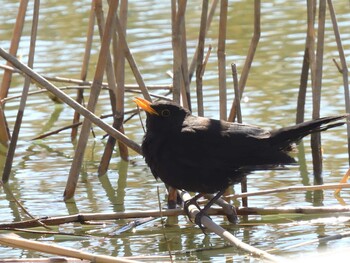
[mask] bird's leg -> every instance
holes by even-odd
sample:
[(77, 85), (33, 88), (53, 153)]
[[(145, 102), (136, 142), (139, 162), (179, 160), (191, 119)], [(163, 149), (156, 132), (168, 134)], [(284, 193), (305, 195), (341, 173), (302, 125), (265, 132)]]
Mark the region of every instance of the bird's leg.
[(204, 206), (204, 208), (203, 209), (199, 209), (200, 211), (195, 217), (195, 222), (203, 231), (203, 227), (201, 223), (201, 219), (204, 215), (205, 216), (209, 217), (206, 212), (224, 193), (226, 189), (224, 189), (220, 191)]
[[(222, 207), (223, 210), (226, 215), (227, 218), (230, 223), (237, 224), (238, 220), (236, 208), (232, 205), (227, 202), (223, 199), (222, 198), (218, 198), (215, 203)], [(205, 197), (209, 199), (214, 198), (214, 195), (212, 194), (206, 194)]]
[(168, 192), (168, 209), (175, 209), (176, 207), (177, 202), (178, 204), (178, 198), (177, 189), (174, 188), (170, 186), (167, 186)]
[(192, 198), (184, 202), (184, 210), (190, 220), (191, 220), (191, 217), (189, 211), (189, 206), (191, 205), (195, 205), (201, 212), (201, 209), (197, 203), (197, 200), (203, 196), (205, 194), (200, 193), (198, 194)]

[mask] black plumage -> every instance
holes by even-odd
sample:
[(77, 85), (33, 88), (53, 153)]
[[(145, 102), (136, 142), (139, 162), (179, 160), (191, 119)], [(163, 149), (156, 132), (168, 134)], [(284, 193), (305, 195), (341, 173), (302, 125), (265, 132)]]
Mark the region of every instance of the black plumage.
[(187, 110), (172, 102), (166, 101), (160, 101), (152, 103), (137, 97), (135, 101), (147, 114), (146, 126), (147, 130), (142, 143), (142, 151), (146, 162), (149, 166), (155, 178), (159, 178), (166, 184), (176, 188), (194, 192), (207, 193), (214, 193), (225, 189), (232, 184), (239, 183), (244, 176), (255, 170), (262, 169), (273, 169), (282, 165), (295, 163), (295, 159), (288, 154), (293, 149), (293, 145), (310, 133), (323, 131), (346, 123), (340, 120), (348, 115), (342, 115), (322, 118), (283, 128), (272, 131), (265, 130), (256, 126), (229, 122), (194, 116)]

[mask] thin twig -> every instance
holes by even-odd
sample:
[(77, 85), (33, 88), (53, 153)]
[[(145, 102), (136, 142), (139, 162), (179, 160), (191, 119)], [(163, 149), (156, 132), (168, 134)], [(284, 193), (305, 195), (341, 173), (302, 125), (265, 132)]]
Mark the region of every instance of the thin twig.
[(288, 187), (276, 189), (265, 190), (253, 192), (244, 193), (238, 194), (234, 194), (226, 197), (234, 198), (234, 199), (251, 196), (267, 195), (267, 194), (284, 192), (303, 191), (327, 190), (331, 189), (350, 188), (350, 183), (343, 183), (339, 184), (329, 184), (310, 186), (300, 186)]
[(6, 192), (14, 201), (21, 209), (25, 214), (33, 220), (35, 220), (38, 224), (38, 225), (42, 226), (47, 229), (51, 230), (51, 228), (49, 227), (39, 219), (35, 219), (29, 212), (17, 199), (13, 194), (11, 190), (7, 187), (6, 187), (4, 183), (0, 180), (0, 185), (3, 187)]

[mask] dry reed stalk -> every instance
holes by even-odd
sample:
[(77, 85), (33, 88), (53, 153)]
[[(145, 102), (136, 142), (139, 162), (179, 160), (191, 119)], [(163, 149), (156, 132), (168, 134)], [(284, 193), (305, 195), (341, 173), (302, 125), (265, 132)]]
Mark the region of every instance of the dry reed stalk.
[[(21, 0), (20, 3), (16, 20), (9, 50), (9, 53), (14, 56), (16, 56), (24, 25), (27, 8), (29, 0)], [(5, 70), (2, 80), (0, 88), (0, 99), (7, 97), (8, 91), (10, 87), (12, 75), (12, 72), (10, 71)], [(6, 65), (10, 65), (8, 61)]]
[(135, 142), (131, 140), (126, 136), (115, 129), (103, 121), (97, 116), (93, 113), (82, 106), (74, 100), (44, 78), (38, 74), (21, 62), (15, 57), (6, 52), (3, 48), (0, 47), (0, 56), (9, 61), (17, 68), (27, 75), (39, 85), (55, 95), (62, 101), (71, 107), (93, 123), (100, 128), (115, 137), (116, 139), (121, 141), (136, 152), (141, 154), (141, 149), (140, 145)]
[(304, 122), (305, 103), (306, 97), (306, 93), (309, 71), (311, 69), (311, 81), (314, 82), (315, 64), (314, 45), (315, 41), (314, 36), (315, 11), (316, 7), (315, 5), (316, 3), (309, 0), (307, 3), (307, 34), (305, 47), (302, 68), (300, 79), (299, 91), (298, 96), (297, 104), (296, 123), (300, 123)]
[(181, 82), (181, 87), (182, 105), (186, 108), (192, 111), (191, 103), (190, 88), (190, 84), (188, 68), (188, 64), (187, 45), (186, 30), (185, 15), (180, 25), (181, 27), (181, 35), (182, 33), (181, 40), (181, 53), (182, 57), (181, 62), (181, 77), (182, 75)]
[(231, 64), (232, 75), (233, 79), (234, 92), (235, 96), (234, 99), (236, 108), (237, 116), (237, 121), (238, 123), (242, 123), (242, 117), (240, 101), (240, 95), (238, 81), (238, 77), (236, 64), (232, 63), (234, 64)]
[[(184, 64), (187, 67), (187, 54), (185, 36), (186, 36), (185, 29), (185, 15), (187, 0), (181, 0), (177, 1), (173, 0), (171, 2), (172, 28), (172, 37), (173, 59), (173, 99), (176, 103), (180, 104), (181, 98), (181, 93), (183, 99), (184, 107), (189, 108), (191, 104), (189, 100), (189, 81), (187, 68), (184, 71)], [(168, 207), (173, 208), (177, 201), (177, 190), (172, 187), (169, 188), (168, 203)], [(183, 76), (186, 71), (187, 76)], [(184, 87), (188, 84), (188, 88)]]
[[(115, 127), (123, 133), (124, 133), (124, 129), (123, 125), (124, 121), (124, 112), (125, 108), (124, 104), (125, 98), (125, 55), (123, 52), (115, 53), (115, 72), (117, 84), (116, 103), (117, 103), (116, 108), (116, 120), (117, 122)], [(126, 35), (127, 31), (128, 5), (128, 0), (122, 0), (120, 6), (120, 20), (124, 35)], [(128, 152), (128, 148), (123, 144), (118, 142), (120, 156), (124, 161), (128, 160), (129, 153)], [(118, 51), (117, 45), (113, 45)]]
[[(87, 107), (88, 111), (94, 112), (97, 102), (100, 91), (104, 73), (108, 59), (109, 55), (109, 48), (112, 36), (112, 31), (116, 15), (116, 12), (119, 1), (111, 1), (109, 8), (105, 26), (103, 34), (102, 42), (98, 59), (93, 83), (91, 87), (90, 95)], [(83, 122), (80, 134), (69, 174), (64, 193), (64, 200), (67, 200), (73, 197), (74, 195), (80, 172), (89, 135), (90, 135), (91, 124), (92, 125), (90, 120), (85, 118)], [(98, 8), (98, 5), (95, 7)]]
[[(241, 76), (239, 81), (240, 99), (242, 97), (249, 73), (254, 57), (259, 42), (261, 31), (260, 25), (261, 15), (261, 1), (259, 0), (255, 0), (254, 3), (254, 31), (249, 48), (246, 60), (242, 70)], [(228, 119), (228, 121), (234, 121), (236, 116), (236, 108), (233, 100), (233, 102)]]
[[(208, 31), (214, 15), (219, 0), (213, 0), (213, 2), (212, 2), (208, 16), (206, 20), (206, 26), (205, 33), (206, 35)], [(189, 69), (189, 80), (191, 83), (191, 80), (197, 65), (198, 47), (198, 45), (196, 49), (196, 50), (191, 62)]]
[[(90, 59), (92, 45), (94, 32), (95, 18), (95, 2), (91, 0), (91, 5), (89, 19), (87, 35), (87, 39), (85, 44), (85, 48), (80, 77), (81, 81), (86, 81), (88, 71), (88, 67)], [(84, 90), (78, 89), (77, 91), (76, 100), (78, 103), (83, 104), (83, 94)], [(74, 140), (76, 139), (78, 131), (78, 127), (72, 127), (71, 134), (71, 139)], [(73, 123), (75, 123), (79, 122), (80, 118), (80, 114), (76, 111), (75, 110), (73, 119)]]
[(8, 234), (0, 234), (0, 243), (7, 246), (25, 249), (37, 251), (45, 253), (64, 256), (83, 259), (98, 263), (98, 262), (103, 263), (135, 263), (140, 261), (131, 260), (119, 257), (115, 257), (102, 255), (98, 255), (89, 253), (83, 251), (70, 248), (64, 248), (64, 247), (52, 244), (46, 244), (41, 242), (29, 240), (22, 238), (15, 234), (12, 233)]
[[(240, 94), (238, 82), (237, 69), (235, 64), (231, 64), (232, 76), (233, 76), (234, 92), (235, 96), (234, 101), (235, 102), (234, 104), (236, 107), (237, 121), (238, 123), (242, 123), (242, 118), (240, 102)], [(241, 182), (241, 191), (244, 193), (248, 191), (247, 181), (247, 177), (243, 177), (242, 181)], [(248, 207), (248, 199), (247, 197), (243, 197), (242, 200), (242, 204), (244, 207)]]
[(115, 18), (117, 33), (118, 33), (119, 41), (121, 41), (122, 45), (124, 48), (124, 54), (134, 75), (136, 81), (139, 86), (140, 89), (144, 98), (150, 101), (152, 100), (147, 89), (141, 74), (134, 59), (130, 50), (127, 43), (118, 15), (117, 14)]
[[(16, 56), (24, 25), (27, 8), (29, 0), (21, 0), (20, 3), (16, 20), (9, 50), (9, 53)], [(8, 146), (8, 143), (11, 138), (10, 131), (9, 131), (7, 123), (3, 105), (0, 105), (0, 143), (4, 145), (4, 146)], [(0, 87), (0, 100), (6, 98), (8, 94), (8, 90), (9, 90), (12, 78), (12, 71), (5, 70), (3, 75), (2, 80)], [(9, 62), (6, 64), (10, 66)]]
[(197, 106), (197, 115), (200, 116), (204, 116), (204, 107), (203, 102), (204, 104), (203, 98), (202, 79), (204, 71), (203, 59), (204, 55), (205, 38), (207, 26), (208, 1), (209, 0), (206, 0), (202, 1), (202, 9), (200, 27), (199, 33), (198, 42), (196, 53), (196, 84)]
[[(31, 83), (31, 79), (26, 75), (25, 80), (23, 87), (22, 94), (18, 110), (14, 127), (12, 134), (11, 139), (7, 153), (6, 158), (5, 164), (2, 175), (2, 180), (5, 184), (9, 180), (12, 168), (13, 161), (17, 144), (20, 129), (27, 100), (28, 96), (29, 88)], [(31, 32), (29, 52), (28, 59), (28, 67), (33, 68), (34, 61), (35, 49), (37, 35), (38, 21), (39, 16), (40, 0), (35, 0), (34, 3), (33, 16)]]
[[(58, 257), (57, 256), (50, 258), (51, 257), (45, 258), (30, 258), (30, 263), (45, 263), (60, 262), (79, 263), (91, 263), (91, 261), (84, 260), (72, 258), (64, 257)], [(0, 260), (0, 263), (28, 263), (28, 259), (24, 258), (25, 259), (8, 259)]]
[(308, 78), (309, 70), (310, 66), (308, 56), (309, 58), (308, 51), (308, 45), (306, 42), (306, 46), (304, 52), (302, 68), (301, 72), (299, 89), (297, 103), (296, 124), (304, 122), (305, 104), (306, 98), (306, 94)]
[[(113, 66), (111, 55), (108, 55), (107, 66), (106, 70), (109, 86), (109, 90), (110, 100), (113, 116), (113, 127), (122, 132), (123, 134), (123, 130), (121, 131), (120, 125), (117, 124), (118, 120), (117, 119), (118, 114), (117, 109), (117, 101), (118, 95), (120, 95), (122, 99), (122, 105), (124, 100), (124, 91), (123, 95), (117, 94), (119, 89), (122, 88), (117, 85), (117, 74), (116, 70)], [(107, 142), (106, 146), (102, 155), (100, 164), (98, 168), (98, 175), (101, 176), (107, 172), (110, 161), (114, 148), (116, 141), (112, 136), (109, 136)], [(101, 37), (102, 36), (104, 21), (102, 6), (102, 0), (101, 3), (96, 11)], [(113, 53), (117, 48), (116, 35), (113, 29), (112, 31), (113, 33)], [(119, 50), (124, 50), (121, 46)]]
[[(216, 224), (207, 216), (203, 216), (201, 219), (201, 224), (209, 230), (215, 233), (227, 241), (232, 245), (247, 252), (256, 257), (263, 258), (273, 262), (279, 262), (278, 257), (272, 255), (264, 251), (249, 245), (243, 242), (221, 227)], [(190, 216), (193, 218), (199, 213), (199, 209), (193, 204), (188, 207)], [(189, 201), (192, 197), (186, 192), (182, 192), (181, 196), (184, 201)]]
[(219, 35), (218, 40), (218, 48), (217, 53), (218, 61), (219, 83), (219, 93), (220, 115), (220, 120), (227, 120), (227, 99), (226, 76), (226, 57), (225, 50), (226, 40), (227, 22), (227, 18), (228, 0), (221, 0), (220, 11)]
[(6, 147), (8, 146), (10, 138), (10, 131), (9, 131), (7, 122), (6, 117), (4, 111), (4, 107), (3, 109), (4, 104), (0, 103), (0, 144)]
[[(350, 113), (350, 100), (349, 87), (348, 72), (348, 68), (345, 55), (339, 30), (336, 16), (332, 0), (327, 0), (329, 10), (334, 32), (340, 59), (341, 63), (341, 69), (340, 73), (342, 74), (343, 79), (345, 102), (345, 109), (347, 113)], [(347, 128), (347, 132), (348, 150), (349, 162), (350, 160), (350, 120), (348, 117)]]
[(172, 1), (172, 30), (173, 58), (173, 100), (179, 104), (180, 104), (180, 100), (183, 81), (184, 77), (182, 76), (183, 72), (182, 68), (183, 64), (183, 45), (182, 36), (183, 38), (184, 20), (185, 15), (187, 0), (179, 0), (177, 10), (176, 9), (176, 1)]
[[(317, 36), (317, 47), (315, 71), (315, 77), (312, 88), (312, 99), (313, 103), (312, 118), (316, 119), (320, 117), (321, 95), (322, 78), (323, 68), (323, 61), (324, 39), (325, 27), (326, 5), (326, 0), (320, 0), (319, 3), (318, 29)], [(313, 167), (314, 177), (318, 184), (322, 184), (322, 175), (321, 177), (322, 169), (322, 162), (321, 141), (321, 137), (320, 133), (312, 133), (311, 136), (311, 145), (313, 161)]]

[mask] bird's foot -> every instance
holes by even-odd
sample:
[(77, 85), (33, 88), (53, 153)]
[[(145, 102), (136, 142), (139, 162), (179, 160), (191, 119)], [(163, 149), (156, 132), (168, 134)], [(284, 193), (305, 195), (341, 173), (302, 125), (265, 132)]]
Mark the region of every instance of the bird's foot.
[(230, 212), (226, 214), (226, 217), (230, 223), (235, 224), (237, 224), (239, 221), (237, 214), (236, 208), (233, 206), (231, 206)]
[(205, 217), (209, 217), (207, 218), (212, 219), (202, 210), (200, 210), (200, 212), (196, 214), (195, 219), (195, 224), (197, 224), (200, 228), (204, 234), (206, 234), (205, 231), (206, 227), (204, 226), (203, 226), (202, 222), (202, 218)]
[(230, 223), (235, 224), (235, 225), (239, 223), (239, 220), (237, 214), (236, 207), (227, 203), (227, 206), (225, 203), (225, 206), (222, 206), (223, 209), (227, 219)]

